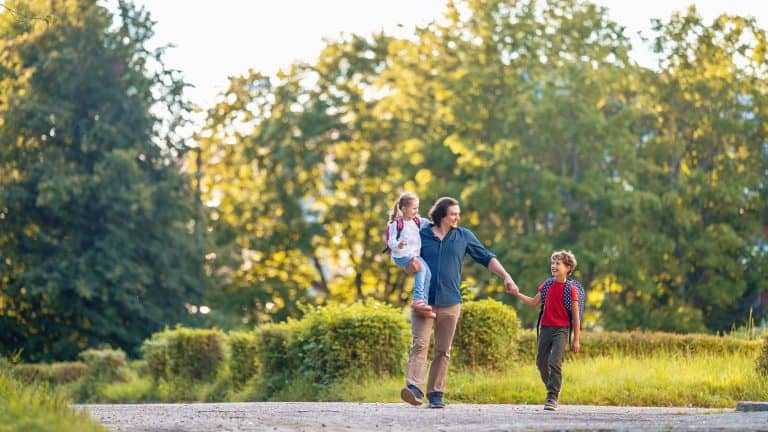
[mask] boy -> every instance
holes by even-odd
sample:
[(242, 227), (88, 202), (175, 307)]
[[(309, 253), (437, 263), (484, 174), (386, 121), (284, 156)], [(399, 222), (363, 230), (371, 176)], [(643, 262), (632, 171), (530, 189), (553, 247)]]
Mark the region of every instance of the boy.
[[(529, 297), (517, 291), (508, 290), (528, 306), (535, 307), (541, 303), (544, 295), (542, 315), (540, 317), (541, 332), (538, 338), (537, 365), (543, 382), (547, 389), (547, 395), (544, 410), (556, 410), (562, 381), (562, 365), (569, 336), (570, 328), (574, 332), (571, 347), (572, 352), (577, 353), (580, 349), (580, 327), (581, 317), (579, 313), (579, 297), (577, 288), (578, 282), (566, 279), (575, 269), (577, 262), (573, 253), (565, 250), (555, 251), (551, 256), (551, 271), (552, 277), (541, 284), (535, 297)], [(571, 295), (570, 312), (566, 309), (564, 295)], [(568, 287), (569, 293), (564, 289)]]

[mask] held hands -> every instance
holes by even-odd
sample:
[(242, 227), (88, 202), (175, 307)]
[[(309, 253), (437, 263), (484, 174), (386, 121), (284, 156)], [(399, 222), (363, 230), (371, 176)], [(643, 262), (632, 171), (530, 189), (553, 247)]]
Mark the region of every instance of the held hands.
[(519, 289), (518, 287), (512, 278), (508, 275), (504, 278), (504, 283), (506, 291), (511, 294), (515, 295), (519, 294)]

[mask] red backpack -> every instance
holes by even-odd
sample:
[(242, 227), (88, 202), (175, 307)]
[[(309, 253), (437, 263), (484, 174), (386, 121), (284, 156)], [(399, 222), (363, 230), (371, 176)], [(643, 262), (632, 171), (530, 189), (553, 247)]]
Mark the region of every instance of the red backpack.
[[(402, 217), (395, 218), (396, 226), (396, 240), (399, 240), (402, 231), (404, 227), (404, 221)], [(392, 251), (388, 245), (389, 235), (388, 224), (385, 233), (385, 247), (382, 251), (382, 253), (388, 253)], [(417, 216), (412, 219), (419, 228), (420, 226), (421, 218)]]

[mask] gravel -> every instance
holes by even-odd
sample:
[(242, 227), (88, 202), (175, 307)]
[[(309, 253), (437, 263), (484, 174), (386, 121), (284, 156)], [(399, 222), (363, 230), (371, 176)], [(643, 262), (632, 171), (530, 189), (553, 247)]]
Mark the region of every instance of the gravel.
[(555, 412), (543, 411), (541, 405), (450, 404), (444, 409), (430, 409), (423, 407), (414, 407), (401, 403), (271, 403), (143, 404), (99, 405), (78, 405), (110, 430), (130, 432), (213, 431), (343, 431), (347, 432), (370, 431), (482, 431), (508, 431), (531, 430), (552, 431), (571, 430), (631, 431), (640, 430), (667, 430), (680, 431), (703, 430), (768, 431), (768, 411), (739, 412), (734, 410), (689, 408), (628, 407), (563, 405)]

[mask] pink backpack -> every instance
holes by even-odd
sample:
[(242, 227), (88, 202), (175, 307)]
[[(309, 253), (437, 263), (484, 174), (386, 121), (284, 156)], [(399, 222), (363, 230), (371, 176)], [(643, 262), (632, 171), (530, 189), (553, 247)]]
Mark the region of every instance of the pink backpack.
[[(402, 231), (404, 227), (404, 221), (402, 217), (395, 218), (396, 226), (396, 240), (399, 240)], [(382, 251), (382, 253), (387, 253), (392, 252), (388, 245), (389, 237), (389, 231), (388, 226), (385, 230), (385, 247)], [(413, 218), (413, 220), (416, 224), (419, 228), (421, 220), (418, 216)]]

